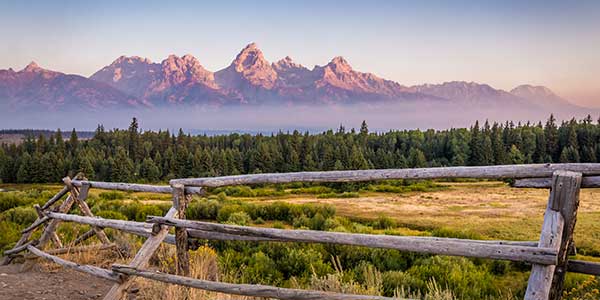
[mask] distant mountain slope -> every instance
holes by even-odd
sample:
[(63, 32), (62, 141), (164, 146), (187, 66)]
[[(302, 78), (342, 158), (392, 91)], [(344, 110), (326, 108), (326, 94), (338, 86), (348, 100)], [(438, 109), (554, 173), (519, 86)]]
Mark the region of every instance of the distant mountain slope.
[(36, 110), (71, 110), (82, 109), (93, 110), (110, 107), (129, 107), (143, 104), (139, 100), (106, 84), (77, 75), (71, 75), (44, 69), (33, 62), (20, 71), (8, 70), (0, 70), (0, 100), (4, 100), (1, 104), (11, 110), (31, 109)]
[(50, 109), (62, 109), (80, 104), (89, 109), (109, 107), (134, 107), (141, 104), (157, 107), (190, 105), (205, 107), (260, 105), (268, 106), (279, 105), (305, 105), (384, 104), (407, 103), (432, 106), (442, 103), (467, 109), (478, 108), (512, 111), (534, 111), (579, 110), (584, 109), (571, 104), (545, 87), (525, 85), (519, 86), (509, 92), (481, 83), (456, 81), (439, 84), (425, 84), (408, 87), (393, 81), (384, 79), (371, 73), (355, 71), (347, 60), (338, 55), (325, 65), (310, 69), (295, 62), (289, 56), (271, 64), (254, 42), (242, 49), (227, 68), (214, 72), (205, 69), (197, 58), (189, 54), (182, 56), (170, 55), (159, 64), (137, 56), (122, 56), (92, 75), (89, 79), (76, 75), (70, 75), (42, 69), (33, 63), (18, 73), (12, 70), (0, 70), (0, 102), (15, 109), (30, 107)]
[(525, 99), (531, 103), (543, 107), (545, 106), (561, 108), (581, 109), (581, 107), (575, 105), (557, 95), (546, 87), (540, 86), (525, 85), (521, 85), (509, 91), (510, 93), (521, 98)]

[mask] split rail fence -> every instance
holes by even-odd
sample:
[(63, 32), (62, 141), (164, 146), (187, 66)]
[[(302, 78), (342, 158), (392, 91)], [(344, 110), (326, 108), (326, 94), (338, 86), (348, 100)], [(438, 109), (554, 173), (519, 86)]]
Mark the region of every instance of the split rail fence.
[[(575, 228), (580, 188), (600, 187), (600, 164), (534, 164), (478, 167), (459, 167), (314, 172), (263, 174), (202, 178), (174, 179), (166, 186), (88, 181), (83, 178), (64, 178), (64, 188), (42, 206), (34, 205), (39, 218), (22, 232), (22, 236), (13, 249), (6, 251), (2, 264), (9, 264), (15, 257), (24, 255), (39, 257), (69, 268), (115, 282), (103, 299), (110, 300), (120, 299), (135, 277), (139, 277), (209, 291), (255, 297), (302, 300), (315, 299), (345, 299), (356, 300), (393, 299), (380, 296), (354, 295), (259, 285), (226, 283), (190, 278), (189, 251), (198, 245), (198, 240), (323, 243), (349, 245), (433, 254), (504, 260), (529, 263), (532, 267), (525, 296), (527, 300), (561, 299), (566, 271), (600, 276), (600, 263), (568, 259), (574, 252), (573, 232)], [(477, 240), (446, 238), (360, 234), (306, 230), (290, 230), (241, 226), (186, 220), (185, 211), (192, 195), (203, 194), (205, 188), (236, 185), (275, 184), (298, 182), (351, 182), (399, 179), (434, 179), (439, 178), (515, 179), (513, 186), (525, 188), (550, 188), (550, 193), (539, 240), (534, 242)], [(86, 202), (90, 188), (138, 192), (171, 193), (173, 205), (164, 216), (149, 216), (145, 223), (95, 217)], [(82, 265), (57, 257), (63, 253), (115, 248), (104, 232), (105, 227), (145, 237), (146, 241), (128, 265), (113, 264), (110, 270), (90, 265)], [(176, 245), (176, 274), (159, 273), (148, 269), (149, 260), (162, 242)], [(92, 229), (76, 239), (72, 248), (65, 248), (56, 232), (59, 222), (71, 222), (90, 225)], [(93, 246), (75, 246), (95, 235), (102, 244)], [(75, 204), (79, 206), (82, 216), (68, 213)], [(44, 228), (39, 239), (31, 239), (33, 231)], [(46, 250), (49, 243), (54, 244), (58, 249)], [(174, 235), (168, 232), (174, 226)], [(33, 261), (27, 259), (25, 267)]]

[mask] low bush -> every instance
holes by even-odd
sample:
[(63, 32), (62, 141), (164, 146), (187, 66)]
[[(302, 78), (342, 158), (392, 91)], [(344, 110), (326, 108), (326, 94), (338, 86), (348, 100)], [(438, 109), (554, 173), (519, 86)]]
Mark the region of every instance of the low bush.
[(246, 213), (242, 211), (238, 211), (240, 212), (235, 212), (229, 215), (229, 216), (226, 223), (235, 225), (246, 226), (250, 224), (251, 220), (250, 216)]
[(101, 192), (99, 195), (100, 198), (104, 200), (120, 200), (125, 199), (125, 194), (121, 192), (117, 191), (109, 191), (105, 192)]
[(0, 220), (12, 222), (22, 226), (26, 226), (32, 224), (38, 217), (36, 212), (34, 208), (30, 207), (16, 207), (5, 211), (0, 215)]
[(360, 196), (358, 192), (346, 192), (338, 193), (332, 192), (330, 193), (319, 194), (315, 197), (318, 198), (357, 198)]

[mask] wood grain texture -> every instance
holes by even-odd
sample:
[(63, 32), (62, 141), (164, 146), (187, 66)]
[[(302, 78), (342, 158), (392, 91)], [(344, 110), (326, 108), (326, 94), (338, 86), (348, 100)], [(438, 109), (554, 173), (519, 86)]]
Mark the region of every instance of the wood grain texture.
[[(81, 181), (73, 180), (72, 183), (75, 186), (80, 187), (84, 184), (90, 184), (94, 188), (109, 190), (115, 190), (137, 192), (164, 193), (169, 194), (173, 193), (171, 186), (162, 186), (143, 184), (122, 183), (110, 182), (88, 181)], [(204, 190), (199, 187), (186, 187), (186, 194), (204, 194)]]
[[(76, 200), (79, 207), (82, 213), (86, 216), (93, 217), (94, 216), (86, 202), (86, 201), (91, 185), (86, 183), (81, 186), (80, 192)], [(92, 226), (92, 229), (100, 241), (104, 244), (109, 244), (111, 243), (104, 231), (100, 228), (96, 226)]]
[(113, 272), (120, 273), (132, 276), (133, 275), (163, 282), (185, 286), (209, 291), (246, 296), (275, 299), (294, 300), (371, 300), (400, 300), (402, 299), (379, 296), (361, 295), (356, 295), (297, 289), (281, 288), (270, 286), (254, 284), (235, 284), (203, 280), (174, 275), (163, 273), (149, 271), (116, 264), (112, 266)]
[[(537, 264), (532, 265), (532, 271), (529, 278), (528, 285), (525, 296), (525, 300), (538, 300), (559, 299), (561, 296), (556, 294), (557, 288), (562, 289), (562, 284), (557, 285), (554, 278), (556, 273), (557, 264), (563, 269), (559, 272), (565, 272), (567, 265), (566, 257), (568, 250), (568, 246), (574, 225), (574, 212), (572, 211), (577, 209), (575, 202), (578, 202), (579, 187), (581, 183), (581, 174), (564, 171), (557, 171), (553, 174), (552, 185), (542, 228), (539, 245), (541, 247), (548, 247), (557, 250), (557, 261), (556, 265), (549, 265), (545, 266)], [(562, 239), (567, 236), (567, 240)]]
[(567, 268), (569, 272), (573, 272), (592, 275), (600, 276), (600, 263), (587, 261), (575, 260), (569, 260), (567, 266)]
[(580, 188), (582, 180), (582, 174), (573, 172), (563, 171), (556, 171), (553, 177), (554, 182), (551, 192), (555, 194), (552, 198), (560, 202), (553, 206), (562, 214), (564, 221), (564, 225), (560, 244), (558, 250), (558, 259), (557, 264), (554, 270), (554, 275), (552, 281), (552, 285), (549, 298), (553, 300), (560, 300), (563, 293), (565, 277), (567, 272), (567, 268), (569, 251), (573, 242), (573, 236), (576, 223), (579, 200)]
[(55, 203), (59, 200), (69, 191), (68, 187), (65, 186), (55, 195), (50, 199), (41, 207), (43, 211), (49, 208)]
[(245, 185), (269, 183), (314, 182), (351, 182), (396, 179), (423, 179), (446, 178), (487, 178), (491, 179), (551, 177), (555, 170), (564, 170), (578, 172), (587, 175), (600, 175), (600, 164), (592, 163), (569, 163), (565, 164), (540, 164), (518, 165), (481, 166), (467, 167), (450, 167), (407, 169), (354, 170), (348, 171), (305, 172), (285, 173), (271, 173), (202, 178), (172, 179), (169, 184), (182, 184), (187, 186), (216, 187), (235, 185)]
[(336, 232), (330, 232), (307, 230), (289, 230), (220, 224), (206, 222), (185, 220), (163, 217), (155, 217), (149, 216), (147, 222), (205, 231), (212, 231), (230, 234), (263, 237), (296, 242), (322, 243), (337, 244), (393, 249), (404, 251), (444, 255), (473, 257), (499, 259), (544, 264), (556, 264), (556, 249), (531, 247), (514, 245), (481, 243), (473, 240), (451, 239), (432, 237), (399, 236), (364, 234), (356, 234)]
[(82, 265), (71, 261), (65, 260), (59, 257), (51, 255), (42, 251), (35, 247), (30, 245), (26, 248), (29, 252), (39, 257), (55, 263), (67, 268), (68, 268), (112, 281), (116, 282), (120, 282), (120, 276), (113, 272), (105, 269), (90, 265)]
[[(514, 182), (512, 186), (518, 188), (550, 188), (552, 184), (552, 178), (527, 178), (523, 179), (519, 179)], [(581, 188), (600, 188), (600, 176), (591, 176), (587, 177), (582, 177)]]
[[(145, 242), (130, 263), (129, 266), (135, 268), (145, 268), (152, 255), (153, 255), (168, 234), (169, 226), (161, 226), (161, 229), (156, 233), (147, 238)], [(103, 299), (108, 300), (116, 300), (121, 299), (125, 291), (133, 281), (133, 277), (128, 277), (123, 279), (122, 283), (116, 284), (110, 289)], [(170, 218), (177, 216), (177, 209), (173, 207), (166, 213), (165, 217)]]
[[(188, 236), (187, 229), (178, 227), (179, 228), (175, 228), (176, 248), (176, 254), (177, 256), (176, 265), (177, 275), (188, 276), (190, 275), (189, 255), (188, 250)], [(188, 200), (185, 193), (185, 189), (183, 185), (177, 184), (172, 186), (173, 206), (177, 211), (179, 219), (185, 219), (185, 213), (187, 206)]]

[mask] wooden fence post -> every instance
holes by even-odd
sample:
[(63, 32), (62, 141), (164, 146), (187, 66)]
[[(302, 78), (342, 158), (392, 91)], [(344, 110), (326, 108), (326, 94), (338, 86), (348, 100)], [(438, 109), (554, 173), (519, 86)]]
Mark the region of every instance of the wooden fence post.
[[(169, 226), (158, 226), (156, 231), (153, 230), (153, 234), (147, 239), (128, 266), (135, 268), (145, 268), (150, 259), (168, 234)], [(121, 299), (124, 293), (132, 282), (133, 278), (132, 276), (123, 279), (122, 283), (113, 285), (113, 286), (105, 296), (103, 300), (116, 300)], [(164, 215), (167, 217), (176, 217), (178, 213), (174, 207), (171, 207), (169, 211)]]
[[(187, 228), (177, 227), (175, 229), (176, 244), (177, 262), (177, 275), (188, 276), (190, 275), (189, 257), (188, 248), (188, 239)], [(179, 219), (186, 219), (185, 211), (187, 207), (188, 201), (185, 193), (185, 189), (184, 185), (179, 184), (175, 184), (172, 186), (173, 190), (173, 207), (177, 210)]]
[(582, 174), (565, 171), (556, 171), (553, 175), (549, 200), (546, 210), (539, 243), (538, 247), (550, 247), (558, 250), (557, 261), (556, 265), (545, 265), (534, 264), (531, 272), (525, 297), (526, 300), (558, 300), (562, 295), (562, 289), (568, 261), (567, 258), (569, 245), (572, 240), (573, 231), (575, 226), (579, 197)]
[[(81, 187), (79, 194), (76, 198), (76, 201), (83, 215), (87, 216), (92, 217), (94, 216), (86, 202), (90, 187), (92, 186), (88, 183), (84, 183)], [(92, 229), (98, 238), (103, 244), (107, 245), (111, 243), (104, 231), (100, 228), (92, 225)], [(69, 181), (69, 185), (72, 186), (70, 182)]]

